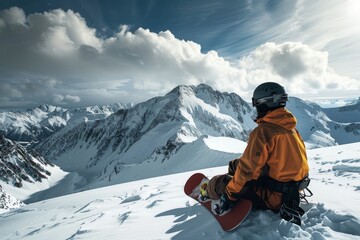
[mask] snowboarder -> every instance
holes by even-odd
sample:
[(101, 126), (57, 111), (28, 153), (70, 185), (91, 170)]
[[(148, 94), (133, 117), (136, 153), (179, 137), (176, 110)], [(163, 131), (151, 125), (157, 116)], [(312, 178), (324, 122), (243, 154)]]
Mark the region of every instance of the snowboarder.
[(310, 181), (308, 177), (309, 170), (305, 146), (302, 138), (296, 128), (296, 119), (293, 114), (285, 108), (288, 96), (282, 86), (273, 82), (267, 82), (260, 85), (254, 90), (252, 102), (257, 111), (257, 117), (255, 120), (258, 126), (251, 132), (246, 149), (241, 157), (229, 162), (228, 173), (222, 175), (214, 176), (202, 190), (202, 198), (219, 199), (213, 210), (217, 214), (221, 215), (230, 210), (236, 201), (242, 198), (251, 200), (254, 208), (261, 209), (270, 209), (275, 212), (279, 212), (283, 219), (301, 225), (300, 217), (305, 212), (300, 207), (300, 191), (306, 189)]

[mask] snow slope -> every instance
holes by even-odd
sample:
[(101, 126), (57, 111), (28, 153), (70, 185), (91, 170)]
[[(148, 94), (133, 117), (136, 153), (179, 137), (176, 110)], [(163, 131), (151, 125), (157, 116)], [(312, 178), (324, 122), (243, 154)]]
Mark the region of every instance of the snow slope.
[[(67, 179), (74, 178), (79, 175), (75, 173), (70, 174), (63, 171), (56, 166), (50, 163), (36, 152), (32, 150), (28, 151), (25, 147), (0, 135), (0, 210), (16, 208), (21, 202), (17, 200), (23, 201), (28, 199), (30, 195), (36, 192), (40, 192), (54, 186), (60, 181), (64, 182)], [(61, 190), (62, 194), (73, 193), (75, 190), (74, 186), (76, 182), (72, 181), (68, 186), (68, 192), (62, 184)], [(46, 197), (54, 196), (53, 194)], [(32, 197), (33, 201), (36, 199)]]
[[(360, 210), (358, 206), (360, 199), (360, 187), (359, 183), (360, 165), (360, 143), (351, 144), (308, 150), (308, 156), (312, 181), (310, 187), (315, 195), (309, 199), (309, 204), (302, 205), (306, 212), (302, 219), (302, 227), (284, 221), (279, 216), (269, 211), (255, 211), (251, 213), (241, 227), (231, 233), (223, 232), (217, 223), (206, 210), (183, 193), (183, 186), (187, 178), (195, 171), (157, 177), (105, 187), (41, 201), (4, 213), (0, 215), (0, 239), (123, 239), (127, 240), (146, 239), (308, 239), (316, 240), (327, 239), (360, 239)], [(236, 146), (239, 142), (231, 142), (229, 138), (205, 139), (208, 147), (214, 147), (218, 151), (232, 151), (230, 146)], [(226, 172), (227, 166), (200, 170), (208, 176)], [(226, 143), (227, 149), (220, 148)]]

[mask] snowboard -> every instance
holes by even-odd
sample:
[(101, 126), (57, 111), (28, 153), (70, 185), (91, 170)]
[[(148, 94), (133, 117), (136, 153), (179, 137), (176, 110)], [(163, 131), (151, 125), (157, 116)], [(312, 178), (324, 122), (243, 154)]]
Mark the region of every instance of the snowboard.
[(251, 210), (252, 206), (251, 201), (245, 199), (241, 199), (234, 205), (230, 211), (221, 216), (214, 214), (211, 209), (212, 207), (212, 202), (218, 200), (212, 200), (204, 202), (199, 201), (200, 187), (203, 183), (209, 181), (209, 180), (204, 174), (200, 173), (195, 173), (188, 179), (184, 187), (184, 193), (198, 202), (207, 209), (210, 213), (218, 222), (224, 231), (229, 231), (233, 230), (239, 226), (245, 219)]

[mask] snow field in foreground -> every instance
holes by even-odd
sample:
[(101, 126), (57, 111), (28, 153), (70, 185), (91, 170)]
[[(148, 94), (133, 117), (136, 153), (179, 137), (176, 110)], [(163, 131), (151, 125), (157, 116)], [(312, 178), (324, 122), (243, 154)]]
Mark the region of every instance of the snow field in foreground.
[[(360, 210), (357, 205), (360, 201), (359, 186), (360, 162), (360, 143), (317, 149), (308, 151), (310, 170), (312, 181), (310, 187), (314, 194), (309, 203), (302, 206), (306, 211), (302, 219), (302, 227), (283, 221), (280, 216), (269, 211), (253, 211), (239, 228), (232, 232), (224, 232), (210, 214), (201, 206), (183, 193), (183, 186), (186, 180), (194, 171), (146, 179), (77, 193), (34, 203), (0, 215), (0, 239), (152, 239), (310, 239), (314, 240), (329, 239), (360, 239)], [(210, 177), (214, 175), (226, 172), (227, 166), (200, 170)]]

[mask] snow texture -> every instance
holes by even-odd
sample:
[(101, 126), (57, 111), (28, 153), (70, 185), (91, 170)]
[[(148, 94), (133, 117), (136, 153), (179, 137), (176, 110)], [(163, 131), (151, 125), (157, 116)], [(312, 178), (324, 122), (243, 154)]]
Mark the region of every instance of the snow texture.
[[(212, 216), (199, 204), (184, 194), (183, 185), (187, 179), (194, 171), (175, 174), (120, 184), (72, 194), (33, 203), (17, 209), (6, 212), (0, 215), (0, 239), (127, 239), (131, 240), (142, 239), (313, 239), (360, 239), (360, 212), (358, 205), (360, 198), (359, 176), (360, 172), (360, 143), (351, 144), (308, 150), (311, 179), (310, 187), (315, 195), (309, 199), (309, 204), (302, 205), (306, 212), (302, 219), (303, 223), (301, 227), (281, 219), (279, 215), (268, 211), (253, 211), (239, 228), (231, 232), (224, 232)], [(226, 166), (200, 170), (209, 177), (226, 171)], [(220, 147), (224, 143), (229, 143), (229, 139), (217, 139)], [(53, 191), (61, 191), (59, 188)]]

